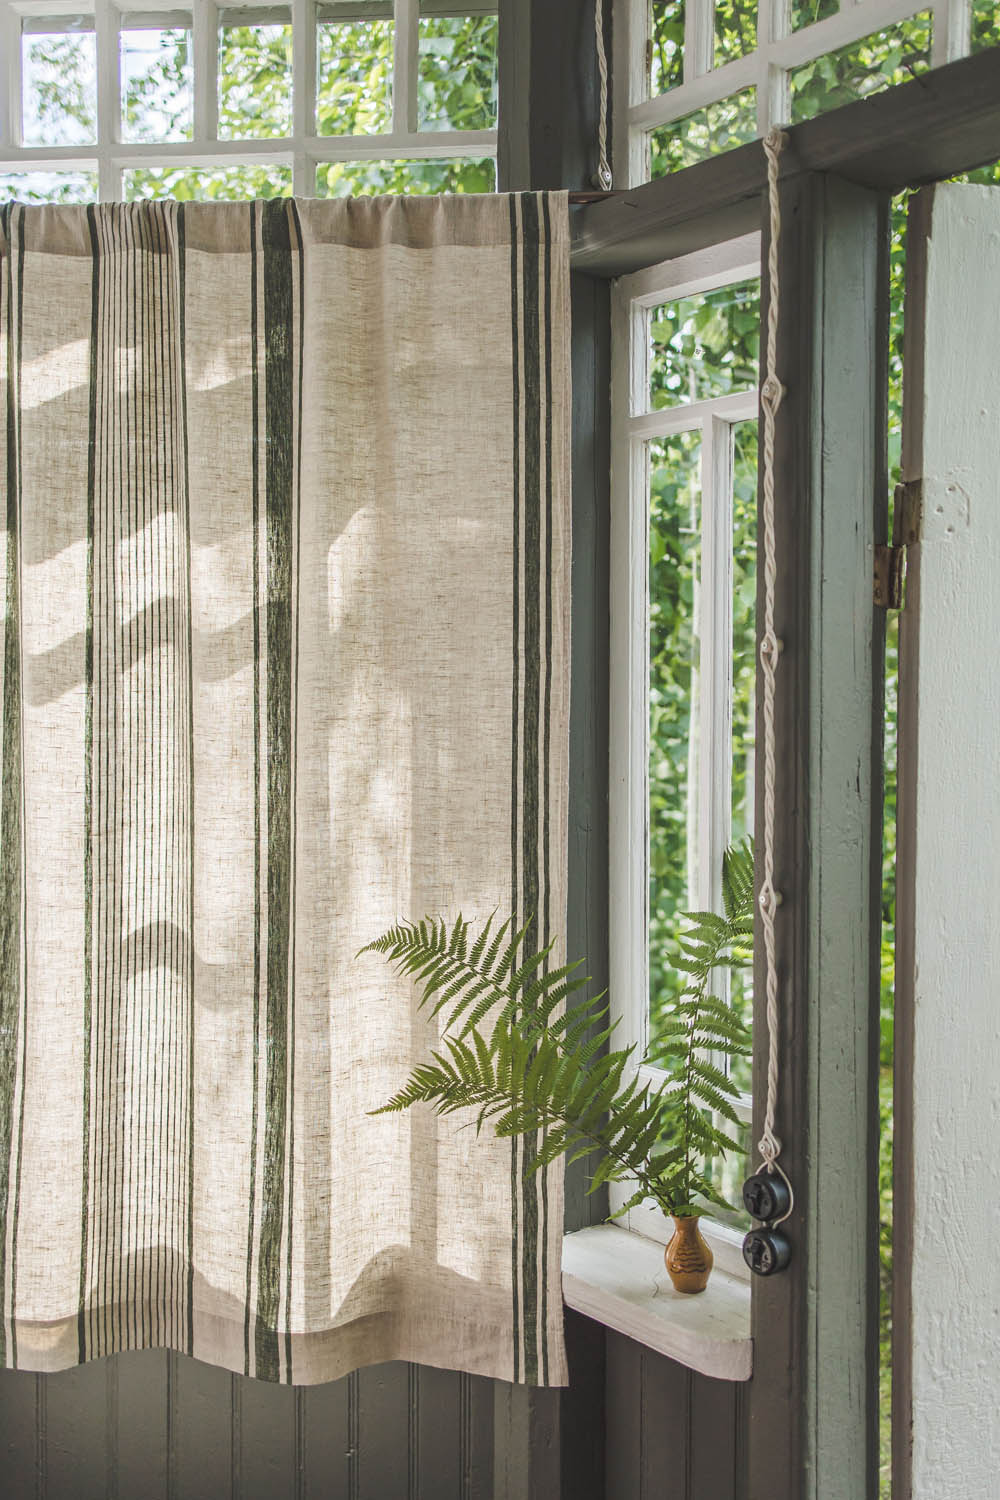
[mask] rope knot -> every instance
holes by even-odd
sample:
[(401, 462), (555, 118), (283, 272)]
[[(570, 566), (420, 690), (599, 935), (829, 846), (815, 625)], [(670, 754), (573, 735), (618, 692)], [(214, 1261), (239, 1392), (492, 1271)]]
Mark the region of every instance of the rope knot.
[(785, 388), (773, 373), (768, 373), (761, 386), (760, 397), (762, 405), (772, 413), (776, 413), (785, 394)]
[(763, 140), (764, 149), (770, 159), (775, 161), (788, 144), (788, 133), (778, 126), (772, 126), (767, 133)]
[(775, 890), (770, 880), (765, 876), (758, 897), (758, 901), (762, 914), (768, 918), (773, 918), (776, 911), (781, 902), (781, 897), (779, 892)]
[(772, 628), (763, 631), (760, 647), (760, 654), (762, 661), (766, 664), (774, 664), (782, 649), (782, 643)]
[(775, 1170), (777, 1161), (781, 1153), (781, 1142), (769, 1125), (765, 1125), (764, 1131), (758, 1145), (759, 1154), (766, 1170), (771, 1173)]

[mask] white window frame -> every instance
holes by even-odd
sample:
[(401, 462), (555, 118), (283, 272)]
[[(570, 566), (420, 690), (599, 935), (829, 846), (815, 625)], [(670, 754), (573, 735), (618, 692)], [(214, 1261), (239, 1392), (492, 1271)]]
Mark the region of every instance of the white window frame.
[[(758, 416), (757, 389), (650, 410), (648, 312), (653, 306), (760, 277), (761, 236), (756, 233), (619, 278), (612, 290), (612, 474), (610, 658), (609, 899), (610, 999), (618, 1046), (635, 1045), (632, 1075), (656, 1087), (664, 1073), (642, 1062), (648, 1045), (649, 689), (649, 504), (646, 444), (652, 439), (698, 430), (702, 438), (701, 496), (700, 639), (698, 834), (691, 907), (721, 910), (721, 866), (731, 829), (732, 427)], [(728, 1226), (705, 1221), (719, 1263), (728, 1270), (747, 1275), (739, 1249), (742, 1236)], [(665, 1243), (673, 1228), (651, 1201), (620, 1219), (623, 1226)], [(612, 1212), (631, 1196), (628, 1184), (610, 1185)], [(737, 1112), (750, 1124), (751, 1100), (744, 1095)]]
[(841, 9), (830, 17), (792, 31), (790, 0), (758, 0), (757, 48), (744, 56), (714, 67), (714, 0), (686, 0), (682, 82), (659, 95), (648, 95), (647, 48), (650, 34), (650, 0), (614, 0), (614, 97), (628, 101), (627, 109), (616, 111), (613, 167), (617, 186), (634, 186), (649, 178), (649, 132), (755, 86), (757, 135), (764, 136), (773, 124), (787, 124), (791, 118), (791, 71), (879, 31), (929, 11), (932, 17), (930, 67), (937, 67), (970, 54), (973, 0), (842, 0)]
[[(417, 127), (417, 87), (419, 0), (394, 0), (393, 118), (391, 132), (359, 136), (320, 136), (316, 135), (317, 21), (364, 19), (365, 2), (324, 6), (315, 0), (291, 0), (277, 8), (272, 0), (240, 0), (237, 6), (221, 6), (213, 0), (191, 0), (185, 5), (159, 8), (131, 0), (0, 0), (0, 172), (96, 171), (101, 201), (121, 200), (123, 171), (136, 167), (229, 168), (253, 165), (291, 165), (293, 194), (314, 196), (319, 163), (376, 160), (484, 159), (497, 156), (497, 131), (420, 131)], [(22, 22), (68, 16), (94, 15), (97, 57), (97, 141), (91, 145), (25, 147), (22, 135)], [(218, 35), (220, 11), (238, 9), (245, 25), (253, 13), (264, 23), (280, 12), (290, 17), (293, 30), (292, 127), (290, 135), (273, 139), (217, 140)], [(119, 33), (125, 21), (135, 26), (138, 17), (167, 26), (191, 25), (193, 61), (193, 139), (168, 143), (130, 143), (122, 141)], [(463, 16), (495, 14), (496, 4), (454, 2), (434, 5), (434, 14)]]

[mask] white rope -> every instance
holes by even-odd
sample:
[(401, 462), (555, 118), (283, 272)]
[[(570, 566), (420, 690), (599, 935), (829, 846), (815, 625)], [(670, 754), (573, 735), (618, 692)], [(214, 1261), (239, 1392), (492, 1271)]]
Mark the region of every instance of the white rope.
[(594, 184), (599, 190), (610, 191), (614, 182), (607, 149), (608, 119), (608, 70), (604, 34), (604, 0), (595, 0), (595, 34), (600, 85), (598, 132), (598, 169), (593, 179)]
[(781, 228), (778, 176), (779, 157), (787, 142), (787, 135), (773, 127), (763, 141), (767, 162), (770, 229), (767, 265), (768, 293), (764, 380), (760, 391), (763, 416), (762, 520), (763, 524), (764, 611), (759, 660), (763, 679), (764, 787), (763, 872), (759, 898), (766, 962), (766, 1008), (768, 1036), (767, 1094), (763, 1132), (758, 1147), (763, 1164), (769, 1173), (777, 1172), (789, 1189), (789, 1207), (778, 1223), (791, 1214), (794, 1198), (791, 1185), (778, 1160), (782, 1147), (774, 1128), (779, 1078), (779, 1000), (776, 961), (775, 918), (781, 898), (774, 885), (775, 793), (776, 771), (775, 732), (775, 684), (781, 644), (774, 631), (776, 573), (774, 439), (776, 414), (785, 392), (775, 373), (780, 289), (778, 252)]

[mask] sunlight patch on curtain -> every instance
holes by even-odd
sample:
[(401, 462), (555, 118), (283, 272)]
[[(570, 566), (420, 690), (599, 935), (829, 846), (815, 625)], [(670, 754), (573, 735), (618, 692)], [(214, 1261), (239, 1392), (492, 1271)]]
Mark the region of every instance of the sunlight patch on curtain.
[(532, 1144), (496, 1142), (420, 1113), (372, 1117), (434, 1037), (408, 986), (357, 950), (399, 916), (532, 914), (538, 946), (565, 930), (569, 688), (568, 235), (565, 194), (463, 198), (6, 208), (0, 221), (0, 481), (3, 487), (0, 680), (0, 1358), (6, 1366), (49, 1371), (126, 1349), (166, 1346), (268, 1381), (312, 1383), (395, 1357), (544, 1385), (566, 1381), (559, 1285), (563, 1190), (558, 1168), (522, 1181)]

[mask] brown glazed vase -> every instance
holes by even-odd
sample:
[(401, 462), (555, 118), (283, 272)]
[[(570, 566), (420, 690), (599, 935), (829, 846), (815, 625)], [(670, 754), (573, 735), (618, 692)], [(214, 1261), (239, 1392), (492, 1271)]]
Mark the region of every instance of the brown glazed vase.
[(673, 1217), (675, 1232), (665, 1249), (664, 1262), (674, 1287), (678, 1292), (691, 1294), (703, 1292), (706, 1287), (714, 1262), (712, 1251), (700, 1233), (698, 1216)]

